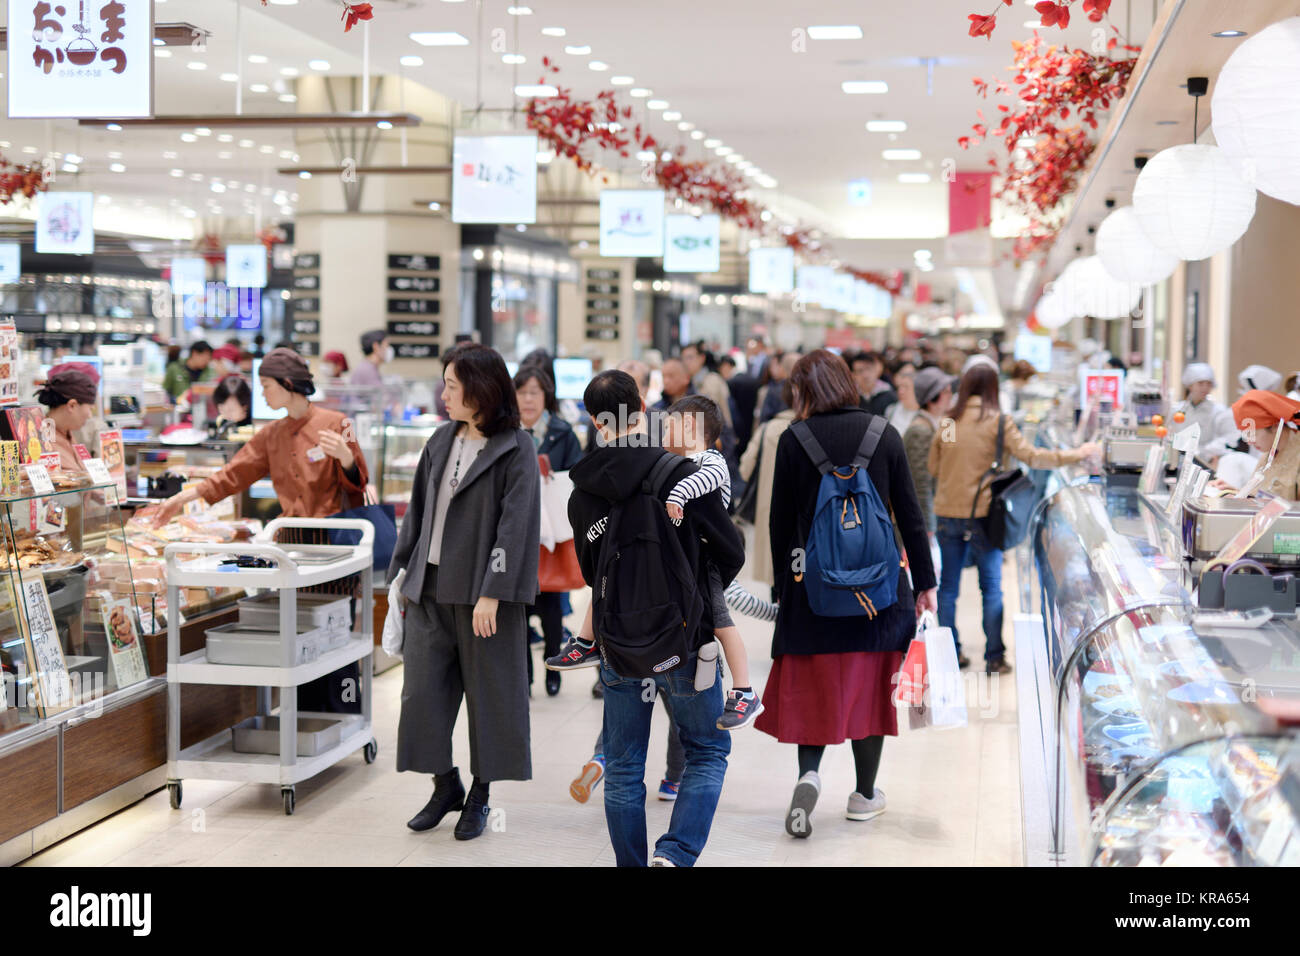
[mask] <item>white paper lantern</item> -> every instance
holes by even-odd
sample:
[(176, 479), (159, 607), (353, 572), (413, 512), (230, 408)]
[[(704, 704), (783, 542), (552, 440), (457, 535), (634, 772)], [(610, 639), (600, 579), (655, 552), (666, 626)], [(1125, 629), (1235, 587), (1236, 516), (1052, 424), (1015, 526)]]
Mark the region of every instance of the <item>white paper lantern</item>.
[(1143, 232), (1157, 248), (1185, 260), (1205, 259), (1229, 247), (1244, 234), (1254, 216), (1257, 190), (1242, 179), (1219, 148), (1207, 145), (1185, 144), (1164, 150), (1150, 159), (1138, 177), (1133, 194), (1133, 206)]
[(1300, 17), (1291, 17), (1272, 25), (1241, 43), (1228, 59), (1218, 77), (1212, 99), (1212, 129), (1218, 146), (1241, 178), (1269, 196), (1294, 204), (1300, 203), (1300, 122), (1300, 98), (1295, 94), (1300, 85)]
[(1096, 235), (1096, 253), (1107, 273), (1117, 281), (1150, 285), (1162, 281), (1172, 275), (1180, 261), (1177, 257), (1155, 247), (1142, 230), (1132, 205), (1114, 210), (1101, 224)]
[(1053, 289), (1049, 289), (1040, 299), (1035, 307), (1034, 312), (1040, 325), (1049, 330), (1055, 330), (1065, 325), (1071, 320), (1072, 316), (1061, 295)]
[(1071, 305), (1075, 315), (1109, 320), (1127, 316), (1139, 305), (1142, 286), (1135, 282), (1120, 282), (1111, 277), (1098, 256), (1091, 256), (1077, 261), (1068, 276), (1062, 276), (1070, 282), (1066, 290), (1066, 301)]

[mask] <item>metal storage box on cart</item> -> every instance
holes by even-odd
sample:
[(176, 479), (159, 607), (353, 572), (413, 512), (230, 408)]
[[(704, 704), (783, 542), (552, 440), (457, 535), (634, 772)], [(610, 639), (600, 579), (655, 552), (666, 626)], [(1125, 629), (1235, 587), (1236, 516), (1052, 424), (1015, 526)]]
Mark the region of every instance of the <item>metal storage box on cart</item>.
[[(255, 629), (235, 623), (207, 629), (205, 654), (210, 664), (224, 664), (274, 667), (281, 664), (281, 636), (278, 631)], [(329, 636), (321, 627), (299, 632), (294, 641), (294, 650), (291, 661), (294, 666), (315, 661), (331, 648)]]
[[(297, 732), (297, 756), (302, 757), (314, 757), (339, 744), (345, 736), (350, 736), (361, 719), (360, 715), (348, 715), (304, 712), (299, 714)], [(280, 754), (280, 722), (277, 716), (255, 716), (244, 721), (232, 728), (234, 750), (239, 753)]]
[[(350, 608), (351, 602), (349, 598), (322, 594), (300, 594), (297, 598), (298, 627), (301, 632), (316, 629), (345, 633), (351, 629)], [(239, 624), (244, 629), (278, 631), (280, 627), (280, 601), (278, 592), (268, 591), (255, 596), (242, 599), (238, 602)]]

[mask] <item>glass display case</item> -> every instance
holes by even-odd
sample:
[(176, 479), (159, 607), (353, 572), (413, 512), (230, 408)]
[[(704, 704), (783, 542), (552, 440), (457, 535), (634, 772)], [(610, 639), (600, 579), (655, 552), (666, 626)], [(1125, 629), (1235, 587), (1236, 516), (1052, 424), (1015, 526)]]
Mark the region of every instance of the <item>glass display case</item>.
[(1047, 799), (1050, 862), (1089, 865), (1273, 865), (1300, 857), (1300, 790), (1295, 781), (1295, 737), (1277, 717), (1300, 703), (1300, 629), (1294, 619), (1276, 620), (1261, 628), (1211, 629), (1193, 624), (1193, 600), (1174, 532), (1162, 510), (1132, 489), (1113, 489), (1095, 481), (1084, 485), (1064, 483), (1041, 504), (1030, 538), (1040, 614), (1036, 647), (1031, 628), (1017, 631), (1022, 748), (1027, 727), (1041, 726), (1045, 779), (1035, 796), (1026, 785), (1026, 799)]
[(399, 525), (411, 498), (415, 473), (424, 448), (436, 429), (445, 423), (429, 418), (420, 423), (394, 424), (384, 426), (382, 482), (380, 489), (380, 503), (394, 505)]
[(39, 495), (26, 482), (19, 493), (0, 497), (0, 566), (5, 584), (0, 589), (0, 669), (4, 676), (0, 698), (0, 739), (20, 728), (94, 702), (112, 692), (147, 680), (148, 672), (136, 611), (136, 596), (115, 485), (83, 485)]

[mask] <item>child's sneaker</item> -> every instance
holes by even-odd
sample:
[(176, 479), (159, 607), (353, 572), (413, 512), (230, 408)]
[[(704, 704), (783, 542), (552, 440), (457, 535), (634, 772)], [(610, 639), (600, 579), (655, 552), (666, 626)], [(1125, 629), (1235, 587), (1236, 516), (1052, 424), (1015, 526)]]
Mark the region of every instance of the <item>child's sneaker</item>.
[(726, 696), (723, 713), (716, 722), (717, 729), (731, 731), (749, 726), (765, 710), (756, 692), (745, 693), (729, 690)]
[(570, 793), (574, 800), (580, 803), (586, 803), (603, 778), (605, 769), (604, 756), (599, 754), (593, 756), (589, 762), (585, 765), (579, 777), (570, 784)]
[(600, 656), (594, 641), (589, 645), (575, 637), (565, 643), (558, 655), (546, 659), (545, 665), (548, 670), (559, 671), (599, 666)]
[(658, 800), (670, 802), (677, 800), (680, 783), (671, 781), (665, 778), (661, 782), (658, 792)]

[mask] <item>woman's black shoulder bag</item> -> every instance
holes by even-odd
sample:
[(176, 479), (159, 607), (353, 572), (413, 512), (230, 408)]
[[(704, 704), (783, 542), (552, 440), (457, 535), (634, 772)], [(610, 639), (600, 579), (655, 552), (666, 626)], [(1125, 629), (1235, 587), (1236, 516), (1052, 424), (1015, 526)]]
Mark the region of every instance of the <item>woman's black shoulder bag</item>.
[(995, 461), (992, 466), (982, 477), (972, 505), (971, 519), (975, 519), (975, 513), (982, 490), (987, 480), (992, 494), (988, 515), (982, 519), (986, 536), (993, 547), (1003, 550), (1015, 547), (1023, 541), (1028, 533), (1030, 520), (1037, 497), (1037, 491), (1031, 479), (1019, 466), (1002, 471), (1006, 415), (999, 415)]

